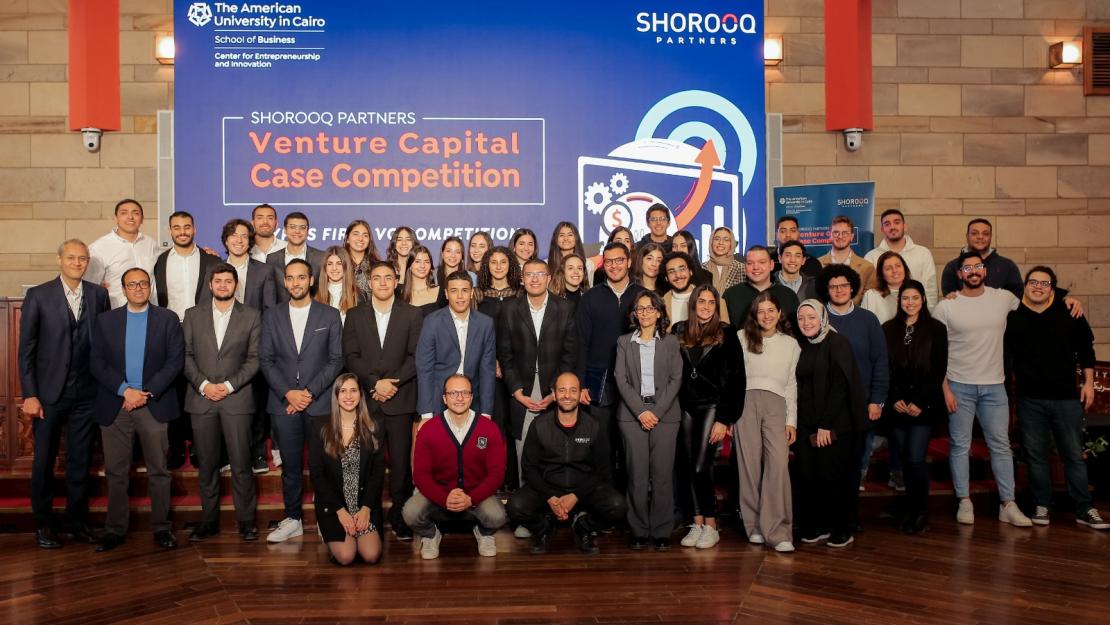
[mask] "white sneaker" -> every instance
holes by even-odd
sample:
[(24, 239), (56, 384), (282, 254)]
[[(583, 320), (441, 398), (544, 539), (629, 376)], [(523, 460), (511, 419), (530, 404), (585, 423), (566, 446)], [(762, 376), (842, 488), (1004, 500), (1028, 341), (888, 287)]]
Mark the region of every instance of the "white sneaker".
[(1016, 527), (1032, 527), (1033, 523), (1020, 509), (1014, 502), (1009, 502), (1000, 506), (999, 511), (999, 521), (1011, 524)]
[(272, 462), (275, 467), (280, 467), (282, 464), (281, 454), (279, 450), (275, 449), (272, 452)]
[(439, 557), (439, 546), (442, 539), (442, 535), (437, 527), (434, 537), (428, 538), (421, 537), (420, 542), (420, 554), (422, 559), (427, 560), (433, 560)]
[(705, 525), (699, 538), (695, 546), (699, 549), (708, 549), (714, 547), (718, 544), (720, 539), (719, 532), (716, 528), (706, 525)]
[(231, 469), (231, 465), (230, 464), (226, 464), (220, 468), (220, 472), (223, 473), (230, 473)]
[(791, 541), (784, 541), (779, 543), (774, 546), (774, 551), (782, 553), (789, 553), (795, 551), (795, 547)]
[(765, 538), (761, 534), (757, 533), (752, 533), (748, 538), (749, 542), (753, 544), (757, 544), (761, 545), (766, 543)]
[(956, 518), (957, 522), (963, 524), (974, 524), (975, 518), (973, 505), (970, 499), (960, 499)]
[(524, 525), (520, 525), (515, 528), (514, 533), (514, 537), (520, 539), (524, 539), (531, 538), (532, 534), (529, 529), (523, 526)]
[(703, 529), (708, 526), (696, 524), (689, 525), (689, 531), (680, 541), (681, 546), (686, 547), (695, 547), (697, 544), (702, 534)]
[(278, 543), (283, 542), (293, 537), (302, 536), (303, 532), (303, 525), (301, 520), (291, 518), (287, 517), (281, 521), (275, 529), (267, 535), (267, 541), (271, 543)]
[(488, 536), (481, 534), (477, 526), (472, 529), (477, 542), (479, 555), (485, 557), (493, 557), (497, 555), (497, 550), (494, 536)]

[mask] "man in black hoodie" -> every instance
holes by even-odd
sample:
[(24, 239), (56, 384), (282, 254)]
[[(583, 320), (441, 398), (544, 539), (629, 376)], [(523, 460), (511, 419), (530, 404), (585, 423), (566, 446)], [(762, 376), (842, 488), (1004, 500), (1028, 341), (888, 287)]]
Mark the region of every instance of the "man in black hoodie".
[(580, 384), (575, 373), (565, 372), (555, 380), (555, 408), (537, 416), (527, 435), (522, 455), (523, 487), (514, 492), (508, 504), (508, 512), (513, 522), (528, 528), (533, 537), (532, 554), (542, 554), (547, 552), (558, 521), (570, 521), (578, 548), (584, 553), (592, 555), (600, 552), (593, 540), (594, 532), (611, 527), (628, 514), (625, 498), (611, 485), (610, 478), (607, 435), (604, 428), (579, 404)]

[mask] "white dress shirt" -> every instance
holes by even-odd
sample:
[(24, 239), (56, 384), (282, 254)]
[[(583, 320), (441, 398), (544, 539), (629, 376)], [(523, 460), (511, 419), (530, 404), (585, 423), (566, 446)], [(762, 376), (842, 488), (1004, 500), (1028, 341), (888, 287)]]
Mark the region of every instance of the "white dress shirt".
[(156, 287), (153, 281), (153, 271), (158, 251), (156, 241), (139, 232), (135, 241), (129, 241), (118, 234), (117, 229), (114, 229), (89, 245), (90, 259), (86, 279), (99, 284), (106, 285), (113, 309), (122, 306), (127, 302), (121, 280), (123, 274), (131, 268), (138, 267), (147, 271), (152, 277), (150, 296), (150, 301), (156, 302)]
[(233, 266), (236, 270), (237, 276), (237, 282), (235, 292), (235, 298), (240, 304), (244, 303), (245, 295), (245, 290), (248, 274), (250, 258), (246, 259), (241, 266), (235, 265), (233, 261), (229, 258), (227, 262)]
[(307, 244), (303, 245), (299, 254), (294, 254), (290, 252), (290, 248), (286, 245), (285, 249), (284, 260), (286, 265), (294, 259), (298, 259), (307, 261)]
[(445, 413), (444, 418), (448, 425), (453, 435), (460, 444), (463, 444), (465, 437), (472, 425), (476, 416), (474, 410), (469, 410), (467, 418), (461, 426), (456, 426), (451, 416)]
[(253, 259), (263, 263), (266, 262), (268, 254), (285, 249), (287, 245), (286, 240), (275, 238), (269, 249), (265, 251), (261, 250), (256, 244), (253, 244), (249, 251), (249, 256)]
[(451, 316), (455, 326), (460, 349), (460, 362), (456, 373), (460, 374), (464, 374), (464, 368), (466, 352), (466, 341), (468, 329), (469, 315), (469, 310), (464, 318), (460, 318), (451, 310)]
[(308, 320), (309, 313), (311, 309), (311, 305), (301, 307), (297, 307), (290, 303), (289, 308), (292, 328), (298, 353), (300, 352)]
[(79, 281), (76, 289), (70, 289), (63, 278), (62, 283), (67, 302), (75, 320), (79, 320), (83, 303), (83, 283)]
[(194, 245), (191, 252), (183, 257), (176, 249), (170, 251), (167, 255), (166, 269), (167, 307), (175, 312), (182, 321), (186, 310), (196, 304), (196, 290), (200, 275), (200, 257), (201, 251), (198, 246)]
[(372, 307), (375, 317), (380, 346), (384, 348), (384, 343), (389, 322), (395, 298), (391, 298), (386, 305), (384, 313), (378, 308), (378, 301), (372, 302)]
[[(221, 349), (224, 338), (234, 309), (234, 305), (228, 307), (227, 312), (221, 312), (213, 301), (212, 308), (212, 315), (217, 351)], [(205, 389), (210, 382), (206, 380), (199, 386), (198, 391), (203, 395)], [(234, 388), (229, 382), (225, 381), (224, 384), (230, 394), (234, 392)]]
[(543, 302), (539, 308), (534, 308), (530, 297), (527, 298), (529, 308), (537, 339), (539, 339), (540, 331), (548, 302), (549, 295), (545, 292)]

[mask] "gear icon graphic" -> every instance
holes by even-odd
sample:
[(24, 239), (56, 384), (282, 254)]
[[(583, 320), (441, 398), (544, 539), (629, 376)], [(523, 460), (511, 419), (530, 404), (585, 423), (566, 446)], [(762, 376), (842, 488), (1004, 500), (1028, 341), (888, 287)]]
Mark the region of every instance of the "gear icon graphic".
[(612, 195), (608, 187), (604, 183), (596, 182), (589, 185), (584, 195), (584, 199), (587, 209), (592, 213), (599, 216), (612, 199)]
[(622, 172), (618, 172), (613, 174), (610, 180), (610, 187), (614, 193), (620, 195), (628, 191), (629, 183), (628, 177)]

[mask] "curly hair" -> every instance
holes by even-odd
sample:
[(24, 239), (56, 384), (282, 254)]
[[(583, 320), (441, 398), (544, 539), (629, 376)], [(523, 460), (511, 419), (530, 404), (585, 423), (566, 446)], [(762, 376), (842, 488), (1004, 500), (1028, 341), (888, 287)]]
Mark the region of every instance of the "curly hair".
[(860, 291), (861, 285), (861, 279), (859, 274), (853, 269), (847, 265), (835, 264), (831, 264), (821, 269), (818, 274), (815, 283), (818, 297), (821, 302), (826, 304), (830, 301), (829, 294), (829, 282), (834, 278), (843, 277), (848, 280), (850, 287), (850, 296), (854, 299)]
[(487, 290), (494, 288), (492, 284), (493, 278), (489, 268), (489, 261), (493, 254), (503, 254), (509, 261), (509, 267), (506, 279), (510, 287), (520, 287), (522, 280), (522, 269), (519, 263), (517, 262), (512, 250), (504, 246), (495, 246), (488, 250), (482, 260), (481, 265), (481, 269), (478, 275), (478, 286), (477, 290), (479, 295)]

